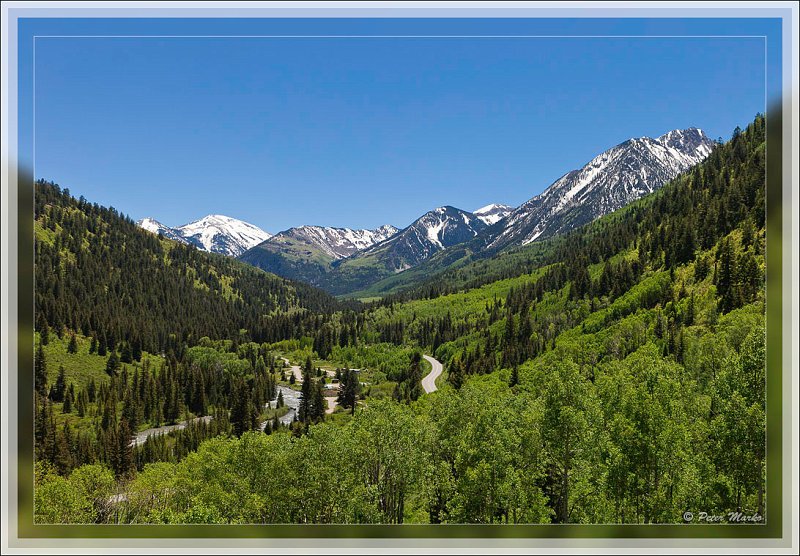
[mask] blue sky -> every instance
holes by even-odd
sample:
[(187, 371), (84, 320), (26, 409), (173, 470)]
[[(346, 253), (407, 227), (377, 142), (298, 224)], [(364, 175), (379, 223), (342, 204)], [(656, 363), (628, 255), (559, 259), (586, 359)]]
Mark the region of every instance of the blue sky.
[[(631, 137), (658, 136), (674, 128), (701, 127), (710, 136), (727, 138), (736, 125), (744, 127), (764, 107), (764, 41), (760, 38), (37, 38), (35, 57), (35, 173), (93, 201), (114, 207), (136, 219), (149, 215), (173, 227), (215, 212), (247, 220), (273, 233), (295, 225), (310, 224), (371, 228), (388, 223), (403, 227), (429, 209), (446, 204), (469, 210), (494, 202), (517, 205), (534, 196), (566, 172), (580, 166), (600, 152)], [(646, 23), (617, 24), (614, 35), (647, 33)], [(172, 32), (169, 24), (160, 24), (158, 33)], [(244, 32), (254, 33), (251, 21)]]

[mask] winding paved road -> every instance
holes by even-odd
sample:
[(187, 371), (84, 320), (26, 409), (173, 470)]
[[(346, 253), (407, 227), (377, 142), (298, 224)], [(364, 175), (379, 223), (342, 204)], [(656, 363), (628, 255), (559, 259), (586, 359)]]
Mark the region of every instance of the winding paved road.
[[(143, 444), (152, 436), (166, 434), (172, 431), (184, 429), (187, 424), (186, 420), (176, 424), (147, 429), (136, 434), (129, 444), (131, 446), (137, 446)], [(213, 419), (213, 416), (208, 415), (195, 418), (191, 421), (198, 421), (202, 420), (208, 423)]]
[[(140, 432), (131, 440), (130, 446), (137, 446), (145, 443), (151, 436), (168, 433), (174, 430), (186, 428), (186, 421), (177, 424), (148, 429)], [(443, 372), (442, 363), (427, 355), (423, 355), (424, 359), (430, 363), (432, 368), (431, 372), (422, 379), (421, 384), (426, 394), (438, 390), (435, 381)], [(278, 386), (278, 390), (282, 391), (284, 396), (284, 402), (291, 410), (280, 419), (281, 422), (287, 425), (291, 423), (297, 410), (299, 402), (299, 392), (283, 386)], [(292, 366), (290, 362), (284, 358), (293, 373), (302, 383), (302, 371), (299, 366)], [(328, 405), (326, 413), (332, 413), (336, 404), (336, 397), (327, 397), (326, 400)], [(207, 422), (212, 420), (213, 416), (195, 417), (194, 421), (203, 420)], [(328, 375), (335, 375), (333, 371), (328, 371)], [(262, 431), (265, 423), (261, 423)]]
[(435, 383), (436, 379), (442, 374), (443, 370), (442, 364), (434, 358), (427, 355), (423, 355), (424, 359), (430, 363), (432, 368), (431, 372), (423, 378), (421, 382), (425, 393), (430, 393), (436, 391), (437, 387)]

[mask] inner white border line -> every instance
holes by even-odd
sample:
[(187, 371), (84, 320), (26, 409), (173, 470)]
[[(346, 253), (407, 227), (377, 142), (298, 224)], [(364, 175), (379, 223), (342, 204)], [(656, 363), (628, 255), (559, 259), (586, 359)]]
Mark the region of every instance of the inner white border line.
[[(32, 70), (33, 86), (33, 116), (32, 121), (33, 157), (32, 166), (34, 182), (36, 178), (36, 40), (42, 38), (176, 38), (355, 38), (490, 38), (494, 39), (505, 38), (515, 39), (522, 38), (632, 38), (637, 39), (660, 38), (761, 38), (764, 42), (764, 113), (766, 117), (768, 91), (767, 86), (768, 62), (767, 35), (33, 35), (33, 66)], [(584, 525), (599, 526), (620, 525), (614, 523), (596, 523)], [(765, 213), (767, 204), (766, 199), (766, 167), (765, 170)], [(765, 373), (765, 410), (766, 408), (766, 388), (767, 378)], [(764, 255), (766, 260), (766, 243), (767, 239), (765, 233), (765, 244)], [(767, 439), (765, 433), (765, 453), (767, 449)], [(724, 525), (735, 526), (733, 522)], [(766, 341), (766, 322), (765, 324), (765, 343)], [(765, 273), (765, 289), (766, 287), (766, 271)], [(765, 136), (767, 130), (765, 121)]]

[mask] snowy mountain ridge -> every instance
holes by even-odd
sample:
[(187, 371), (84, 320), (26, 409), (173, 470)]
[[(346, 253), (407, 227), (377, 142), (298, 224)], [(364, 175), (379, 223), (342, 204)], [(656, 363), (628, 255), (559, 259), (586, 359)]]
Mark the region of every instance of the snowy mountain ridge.
[(335, 260), (351, 256), (357, 252), (368, 248), (389, 238), (399, 231), (395, 226), (385, 225), (372, 230), (328, 227), (308, 225), (304, 225), (280, 232), (271, 238), (266, 244), (287, 244), (291, 241), (317, 248)]
[(705, 159), (715, 144), (698, 128), (689, 128), (685, 130), (673, 130), (655, 139), (647, 137), (630, 139), (598, 155), (581, 168), (567, 173), (542, 192), (509, 213), (502, 223), (486, 231), (486, 247), (497, 249), (516, 244), (524, 245), (536, 240), (567, 232), (606, 214), (613, 212), (659, 188), (682, 172)]
[(234, 257), (241, 255), (248, 249), (271, 237), (269, 233), (252, 224), (227, 216), (216, 214), (211, 214), (200, 219), (178, 227), (172, 228), (164, 225), (152, 218), (145, 218), (136, 222), (140, 227), (146, 230), (180, 242), (193, 245), (204, 251), (218, 253)]
[(397, 273), (417, 265), (435, 253), (454, 245), (474, 239), (486, 226), (485, 222), (473, 214), (451, 206), (442, 206), (429, 211), (389, 239), (360, 252), (351, 258), (342, 262), (342, 268), (363, 258), (371, 258), (377, 260), (379, 264)]

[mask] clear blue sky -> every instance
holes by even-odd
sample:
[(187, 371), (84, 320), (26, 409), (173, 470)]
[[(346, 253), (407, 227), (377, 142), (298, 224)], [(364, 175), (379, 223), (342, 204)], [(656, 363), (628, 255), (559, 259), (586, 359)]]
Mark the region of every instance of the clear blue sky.
[[(447, 204), (470, 210), (492, 202), (519, 205), (598, 153), (631, 137), (657, 136), (675, 128), (700, 127), (712, 138), (728, 138), (735, 125), (746, 126), (756, 113), (764, 111), (764, 41), (759, 38), (78, 38), (37, 38), (35, 57), (35, 173), (95, 202), (112, 206), (136, 219), (149, 215), (171, 226), (179, 225), (213, 212), (247, 220), (273, 233), (295, 225), (312, 224), (360, 228), (391, 223), (401, 228), (432, 207)], [(646, 23), (618, 23), (614, 34), (646, 34)], [(162, 24), (155, 32), (172, 32), (170, 24)]]

